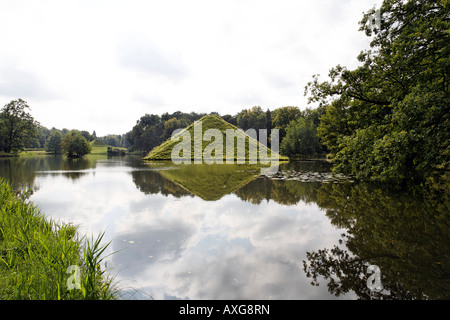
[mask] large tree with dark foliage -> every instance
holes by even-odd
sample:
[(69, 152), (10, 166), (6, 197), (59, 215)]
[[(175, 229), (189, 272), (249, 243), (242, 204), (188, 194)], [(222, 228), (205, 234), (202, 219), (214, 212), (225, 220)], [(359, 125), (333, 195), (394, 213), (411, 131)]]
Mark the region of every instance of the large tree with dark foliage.
[(0, 147), (5, 153), (16, 152), (23, 150), (25, 143), (35, 137), (37, 133), (36, 126), (37, 126), (33, 118), (29, 112), (26, 111), (30, 109), (26, 101), (20, 99), (13, 100), (3, 107), (0, 113)]
[(311, 93), (310, 100), (326, 106), (326, 112), (321, 118), (318, 131), (323, 141), (331, 152), (335, 170), (352, 175), (359, 179), (365, 180), (400, 183), (405, 182), (421, 182), (432, 176), (441, 176), (449, 172), (450, 138), (450, 99), (449, 95), (450, 47), (449, 35), (450, 23), (450, 6), (446, 0), (417, 0), (413, 1), (385, 0), (379, 10), (379, 23), (374, 26), (372, 21), (376, 11), (372, 10), (364, 14), (360, 23), (362, 31), (372, 38), (369, 50), (361, 52), (358, 57), (361, 65), (352, 71), (339, 65), (329, 71), (330, 81), (320, 82), (316, 75), (306, 88), (306, 93)]

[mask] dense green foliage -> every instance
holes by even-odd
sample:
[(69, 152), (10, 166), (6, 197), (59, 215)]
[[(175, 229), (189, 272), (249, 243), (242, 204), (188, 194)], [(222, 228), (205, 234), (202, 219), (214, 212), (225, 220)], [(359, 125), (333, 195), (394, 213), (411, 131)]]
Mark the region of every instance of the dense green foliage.
[[(117, 291), (112, 287), (112, 281), (100, 267), (103, 257), (101, 256), (106, 248), (100, 245), (102, 236), (94, 240), (83, 240), (78, 237), (76, 227), (69, 224), (57, 224), (53, 221), (46, 219), (40, 212), (38, 208), (21, 197), (15, 195), (9, 184), (0, 180), (0, 299), (31, 300), (114, 299)], [(69, 266), (79, 266), (81, 273), (79, 277), (80, 288), (69, 288), (67, 283), (72, 283), (69, 278), (71, 274), (67, 272)]]
[(27, 142), (33, 139), (37, 134), (36, 130), (37, 124), (27, 109), (30, 109), (26, 102), (22, 99), (12, 100), (12, 101), (3, 107), (0, 113), (0, 149), (7, 153), (21, 151)]
[[(270, 147), (271, 137), (271, 129), (279, 129), (279, 144), (280, 146), (287, 133), (287, 128), (291, 121), (294, 121), (300, 118), (306, 118), (312, 121), (316, 130), (319, 123), (319, 117), (323, 111), (322, 107), (314, 110), (308, 109), (302, 111), (297, 107), (290, 106), (277, 108), (272, 111), (269, 110), (263, 111), (259, 105), (248, 109), (244, 109), (235, 115), (220, 115), (214, 112), (209, 115), (217, 115), (230, 124), (243, 130), (254, 129), (256, 132), (256, 139), (262, 143)], [(177, 112), (171, 114), (166, 113), (161, 116), (151, 114), (147, 114), (140, 119), (130, 132), (126, 133), (126, 139), (131, 145), (130, 150), (139, 150), (147, 152), (158, 146), (169, 138), (174, 130), (186, 127), (207, 114), (187, 113)], [(311, 156), (323, 153), (326, 149), (322, 144), (319, 137), (319, 147), (313, 146), (313, 152), (305, 154), (304, 150), (296, 149), (292, 149), (285, 155), (304, 155)], [(266, 142), (259, 134), (261, 129), (267, 131), (268, 136)], [(293, 141), (285, 142), (297, 147), (298, 144)], [(217, 129), (221, 129), (220, 125)]]
[(306, 88), (311, 94), (310, 100), (315, 101), (326, 107), (326, 113), (321, 117), (318, 132), (324, 143), (331, 152), (335, 170), (344, 173), (353, 175), (361, 180), (402, 182), (409, 181), (420, 182), (433, 175), (440, 175), (449, 169), (450, 116), (449, 77), (450, 64), (449, 17), (450, 8), (446, 1), (413, 1), (385, 0), (380, 8), (381, 22), (377, 28), (373, 28), (371, 21), (374, 11), (369, 11), (360, 22), (362, 30), (372, 37), (371, 50), (362, 51), (358, 57), (361, 65), (353, 71), (339, 65), (329, 71), (330, 81), (319, 82), (316, 75)]
[(64, 135), (62, 142), (62, 148), (69, 158), (81, 158), (85, 155), (91, 152), (92, 147), (90, 143), (86, 139), (80, 132), (76, 130), (72, 130)]
[(63, 137), (60, 131), (57, 130), (53, 130), (50, 135), (45, 145), (45, 150), (50, 153), (57, 154), (61, 154), (63, 150), (62, 149), (62, 145)]
[(280, 149), (281, 153), (288, 156), (293, 156), (297, 155), (302, 156), (309, 156), (321, 154), (322, 150), (320, 140), (317, 134), (316, 128), (312, 120), (303, 117), (299, 117), (295, 120), (292, 120), (288, 125), (286, 129), (286, 135), (282, 142)]
[(141, 117), (131, 131), (126, 134), (126, 139), (130, 145), (130, 149), (133, 151), (141, 151), (148, 152), (171, 136), (172, 132), (177, 129), (186, 127), (206, 114), (188, 113), (183, 113), (178, 111), (172, 114), (165, 113), (161, 116), (152, 114), (147, 114)]
[(287, 107), (282, 107), (275, 109), (272, 113), (272, 124), (275, 129), (279, 129), (280, 133), (280, 136), (281, 142), (286, 135), (287, 127), (291, 121), (293, 121), (302, 116), (302, 114), (299, 108), (291, 106), (285, 106)]

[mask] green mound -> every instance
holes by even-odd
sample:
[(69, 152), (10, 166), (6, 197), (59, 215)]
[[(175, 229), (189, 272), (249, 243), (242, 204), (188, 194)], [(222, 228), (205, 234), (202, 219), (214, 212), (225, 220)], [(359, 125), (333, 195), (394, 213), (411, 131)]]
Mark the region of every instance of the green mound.
[[(269, 161), (277, 156), (279, 160), (287, 160), (289, 159), (276, 153), (255, 139), (251, 137), (235, 126), (227, 122), (220, 117), (215, 115), (207, 115), (187, 127), (179, 132), (175, 139), (170, 138), (158, 146), (151, 150), (144, 160), (172, 160), (172, 152), (174, 147), (179, 148), (179, 144), (184, 142), (184, 137), (190, 137), (190, 153), (182, 151), (176, 155), (181, 159), (196, 160), (203, 156), (203, 160), (208, 160), (221, 158), (225, 164), (226, 159), (243, 160), (262, 160), (259, 155), (263, 154), (268, 156), (264, 160)], [(214, 136), (209, 139), (205, 138), (205, 132), (210, 129), (218, 130), (221, 133), (222, 141), (218, 141), (221, 148), (212, 146), (217, 142)], [(234, 141), (232, 150), (227, 150), (227, 134), (231, 135), (232, 131)], [(245, 140), (245, 148), (238, 148), (239, 143)], [(200, 139), (195, 139), (195, 134), (201, 133)], [(194, 141), (201, 142), (201, 146), (195, 145)]]
[(108, 147), (109, 145), (100, 140), (96, 139), (95, 139), (89, 143), (92, 145), (90, 146), (95, 147)]

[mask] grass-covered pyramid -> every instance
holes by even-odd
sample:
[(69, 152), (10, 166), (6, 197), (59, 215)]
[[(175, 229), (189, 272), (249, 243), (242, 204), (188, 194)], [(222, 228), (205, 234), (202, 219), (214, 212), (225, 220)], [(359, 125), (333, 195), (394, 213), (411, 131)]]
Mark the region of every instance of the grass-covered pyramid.
[[(172, 151), (175, 147), (179, 149), (179, 144), (185, 140), (184, 137), (190, 137), (190, 154), (184, 154), (188, 152), (177, 153), (179, 157), (184, 159), (193, 160), (203, 157), (203, 160), (212, 159), (207, 155), (211, 155), (216, 159), (216, 157), (222, 158), (224, 163), (232, 158), (236, 161), (241, 161), (245, 160), (245, 163), (250, 163), (250, 160), (259, 162), (263, 160), (269, 161), (278, 158), (278, 160), (287, 160), (287, 158), (276, 153), (235, 126), (227, 122), (220, 117), (215, 115), (207, 115), (198, 120), (179, 132), (176, 139), (170, 138), (149, 152), (143, 160), (172, 160)], [(221, 148), (217, 147), (213, 148), (214, 143), (218, 143), (214, 137), (207, 138), (209, 129), (215, 129), (215, 133), (221, 133), (221, 137), (219, 143), (222, 142)], [(227, 137), (232, 131), (234, 140), (232, 144), (228, 146), (228, 158), (227, 155)], [(239, 144), (241, 140), (245, 140), (245, 148), (238, 148)], [(196, 139), (199, 135), (201, 131), (200, 139)], [(270, 158), (264, 157), (265, 154)], [(263, 158), (259, 157), (263, 154)]]

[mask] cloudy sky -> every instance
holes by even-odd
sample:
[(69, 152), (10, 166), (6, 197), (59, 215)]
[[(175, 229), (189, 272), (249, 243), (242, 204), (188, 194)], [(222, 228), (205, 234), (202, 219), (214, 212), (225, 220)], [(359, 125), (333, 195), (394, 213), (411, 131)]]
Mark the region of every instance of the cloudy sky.
[(357, 66), (356, 57), (361, 50), (368, 48), (369, 40), (358, 28), (362, 13), (380, 4), (380, 0), (270, 0), (189, 0), (141, 1), (131, 0), (55, 1), (33, 0), (0, 0), (0, 108), (17, 97), (26, 100), (35, 119), (48, 128), (52, 127), (96, 131), (97, 135), (121, 134), (131, 130), (137, 119), (147, 113), (160, 114), (179, 110), (185, 112), (207, 112), (216, 111), (222, 114), (233, 114), (256, 105), (271, 109), (288, 105), (305, 109), (304, 87), (314, 74), (320, 74), (324, 80), (329, 69), (339, 64), (349, 67)]

